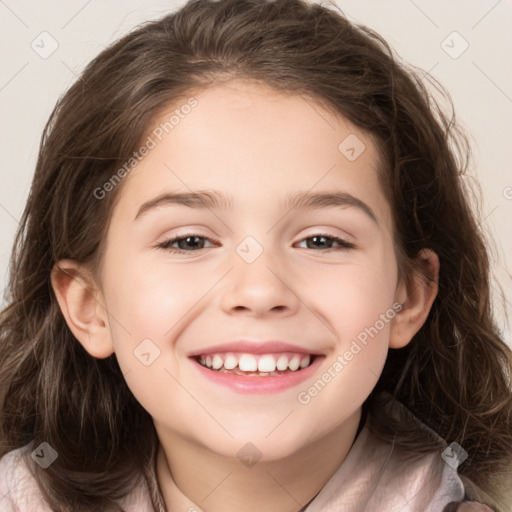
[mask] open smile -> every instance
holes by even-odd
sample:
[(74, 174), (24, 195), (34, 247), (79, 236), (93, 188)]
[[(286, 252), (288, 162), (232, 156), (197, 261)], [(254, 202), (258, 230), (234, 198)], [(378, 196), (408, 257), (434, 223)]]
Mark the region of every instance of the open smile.
[(312, 375), (321, 363), (323, 356), (308, 354), (301, 354), (289, 352), (264, 354), (257, 354), (228, 352), (194, 356), (190, 357), (200, 374), (212, 382), (226, 386), (239, 393), (257, 393), (262, 394), (279, 392), (297, 385)]
[(270, 354), (259, 354), (237, 353), (230, 352), (228, 353), (218, 353), (206, 355), (199, 355), (198, 360), (199, 364), (209, 369), (219, 372), (250, 376), (278, 376), (284, 374), (301, 370), (311, 365), (314, 355), (307, 355), (288, 352), (284, 353)]

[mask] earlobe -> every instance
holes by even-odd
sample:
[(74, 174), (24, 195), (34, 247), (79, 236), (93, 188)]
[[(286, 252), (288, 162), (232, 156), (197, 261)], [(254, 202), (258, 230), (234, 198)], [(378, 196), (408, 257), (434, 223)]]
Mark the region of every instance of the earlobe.
[(425, 323), (438, 292), (439, 269), (440, 265), (437, 254), (429, 249), (423, 249), (418, 256), (417, 263), (418, 270), (407, 286), (403, 281), (397, 289), (396, 300), (402, 304), (402, 308), (392, 321), (391, 326), (389, 348), (402, 348), (408, 344)]
[(76, 338), (90, 355), (97, 358), (105, 358), (110, 356), (114, 351), (108, 323), (108, 316), (102, 303), (100, 291), (95, 285), (87, 269), (82, 265), (72, 260), (61, 260), (54, 265), (51, 274), (51, 283), (62, 313), (68, 326)]

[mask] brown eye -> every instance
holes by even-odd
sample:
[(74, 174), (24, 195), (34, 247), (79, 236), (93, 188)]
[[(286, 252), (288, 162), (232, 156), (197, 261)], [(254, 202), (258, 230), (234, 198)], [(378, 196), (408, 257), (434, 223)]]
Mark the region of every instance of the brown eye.
[[(310, 237), (304, 238), (300, 243), (306, 241), (308, 249), (318, 249), (322, 250), (339, 249), (347, 249), (354, 248), (354, 245), (338, 237), (333, 236), (326, 234), (317, 234)], [(333, 243), (338, 245), (340, 247), (333, 247)], [(311, 243), (307, 242), (311, 240)]]
[[(189, 235), (177, 237), (167, 240), (157, 245), (157, 247), (174, 252), (195, 252), (205, 248), (204, 245), (205, 241), (211, 241), (207, 238), (199, 235), (193, 234), (189, 234)], [(179, 247), (171, 247), (175, 244)]]

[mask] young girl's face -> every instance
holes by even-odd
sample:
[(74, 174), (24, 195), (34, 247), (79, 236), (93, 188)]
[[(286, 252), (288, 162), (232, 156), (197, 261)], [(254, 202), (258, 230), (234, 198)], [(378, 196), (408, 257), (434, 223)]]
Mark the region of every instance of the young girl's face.
[[(392, 334), (405, 293), (398, 281), (390, 208), (377, 181), (378, 152), (368, 135), (302, 96), (284, 95), (260, 85), (236, 80), (196, 93), (197, 105), (159, 140), (152, 134), (156, 144), (127, 177), (110, 221), (100, 287), (108, 315), (109, 340), (132, 393), (153, 418), (160, 438), (179, 439), (232, 458), (248, 441), (257, 447), (263, 458), (285, 457), (358, 420), (361, 406), (379, 379), (389, 346), (401, 345)], [(239, 376), (202, 367), (200, 355), (209, 356), (213, 364), (239, 362), (246, 369), (259, 362), (265, 371), (274, 363), (307, 364), (307, 355), (314, 362), (308, 367), (288, 374)], [(172, 105), (155, 121), (154, 128), (167, 121), (179, 104)], [(201, 194), (183, 204), (170, 198), (172, 194)], [(325, 194), (325, 199), (307, 199)]]

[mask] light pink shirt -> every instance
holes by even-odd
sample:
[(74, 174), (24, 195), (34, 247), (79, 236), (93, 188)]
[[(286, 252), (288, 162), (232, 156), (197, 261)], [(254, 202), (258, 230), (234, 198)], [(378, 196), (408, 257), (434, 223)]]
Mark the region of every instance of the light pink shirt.
[[(305, 512), (441, 512), (449, 502), (462, 500), (464, 496), (464, 487), (456, 471), (442, 459), (440, 454), (434, 453), (409, 460), (405, 451), (379, 440), (364, 426), (343, 463), (307, 508)], [(30, 457), (29, 445), (9, 453), (0, 460), (0, 512), (52, 512), (41, 496), (37, 485), (26, 464), (25, 457)], [(146, 484), (134, 489), (120, 504), (128, 512), (153, 512)], [(184, 511), (191, 510), (202, 512), (201, 508), (194, 504), (174, 485), (169, 493), (172, 501), (166, 505), (169, 511)], [(465, 510), (476, 510), (493, 512), (489, 508), (475, 505), (475, 509), (466, 506)]]

